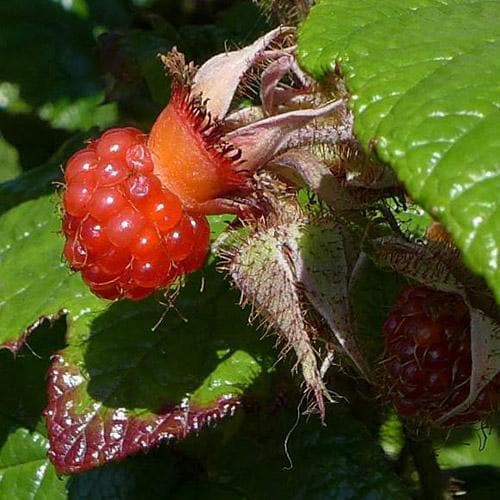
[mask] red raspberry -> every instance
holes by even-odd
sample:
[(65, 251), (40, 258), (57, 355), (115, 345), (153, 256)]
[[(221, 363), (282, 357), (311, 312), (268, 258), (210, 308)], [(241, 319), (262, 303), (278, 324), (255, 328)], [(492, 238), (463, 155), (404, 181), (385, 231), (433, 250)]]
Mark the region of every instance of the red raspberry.
[[(392, 312), (385, 322), (383, 328), (385, 343), (384, 365), (385, 369), (385, 388), (388, 398), (392, 400), (399, 414), (404, 417), (414, 417), (421, 421), (435, 422), (465, 400), (468, 395), (472, 364), (470, 344), (470, 315), (467, 307), (460, 295), (438, 291), (427, 287), (407, 287), (400, 295)], [(470, 408), (460, 414), (445, 421), (443, 426), (458, 426), (477, 421), (495, 409), (498, 404), (498, 390), (500, 386), (500, 378), (498, 376), (484, 388)]]
[(71, 157), (66, 166), (65, 175), (66, 187), (63, 199), (64, 210), (63, 229), (66, 240), (64, 255), (72, 269), (80, 271), (84, 280), (96, 295), (111, 300), (126, 297), (135, 300), (140, 300), (159, 288), (168, 286), (180, 275), (197, 270), (203, 265), (209, 245), (209, 227), (205, 216), (187, 214), (180, 200), (164, 186), (153, 172), (153, 162), (146, 143), (147, 137), (136, 128), (110, 129), (82, 150)]

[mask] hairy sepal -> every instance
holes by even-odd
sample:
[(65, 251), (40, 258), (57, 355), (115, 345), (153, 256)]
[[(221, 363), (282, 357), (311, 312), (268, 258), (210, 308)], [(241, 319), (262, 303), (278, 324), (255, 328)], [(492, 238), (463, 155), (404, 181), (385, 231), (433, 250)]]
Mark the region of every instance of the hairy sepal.
[(302, 292), (296, 280), (290, 260), (283, 252), (283, 246), (289, 232), (297, 229), (289, 227), (275, 234), (268, 231), (257, 232), (241, 246), (236, 246), (224, 254), (226, 261), (225, 267), (236, 286), (242, 292), (242, 304), (250, 303), (253, 308), (254, 317), (259, 319), (268, 329), (272, 329), (278, 336), (278, 341), (283, 344), (282, 357), (291, 349), (294, 350), (308, 391), (312, 393), (321, 416), (325, 415), (325, 407), (324, 398), (331, 399), (321, 377), (317, 352), (313, 346), (313, 337), (317, 336), (317, 332), (313, 324), (308, 321)]
[(339, 345), (354, 363), (364, 377), (369, 380), (369, 371), (364, 357), (355, 340), (355, 330), (349, 296), (349, 279), (351, 272), (351, 256), (356, 253), (356, 247), (346, 227), (337, 221), (331, 219), (305, 220), (301, 225), (290, 245), (296, 277), (299, 281), (309, 302), (326, 322)]
[(305, 18), (314, 2), (314, 0), (253, 0), (263, 11), (269, 17), (276, 17), (281, 23), (292, 24), (297, 24)]
[(250, 45), (239, 50), (216, 55), (201, 66), (194, 77), (192, 91), (194, 95), (202, 94), (204, 99), (208, 100), (206, 106), (213, 117), (222, 118), (226, 115), (236, 92), (246, 72), (263, 57), (263, 52), (272, 44), (293, 33), (294, 29), (287, 27), (278, 27), (260, 38)]
[[(332, 400), (323, 382), (323, 378), (334, 357), (340, 352), (347, 354), (362, 373), (366, 375), (366, 364), (356, 344), (348, 294), (348, 281), (350, 268), (344, 228), (337, 221), (304, 214), (293, 201), (288, 200), (280, 202), (266, 222), (259, 223), (247, 230), (244, 238), (228, 237), (219, 252), (224, 259), (224, 268), (230, 275), (235, 285), (242, 293), (242, 302), (252, 304), (255, 317), (260, 318), (266, 326), (277, 334), (280, 343), (284, 345), (282, 354), (294, 349), (308, 391), (314, 395), (316, 405), (323, 419), (325, 412), (325, 399)], [(321, 321), (330, 328), (320, 328)]]
[(227, 134), (227, 138), (234, 146), (242, 151), (243, 166), (246, 170), (253, 171), (267, 163), (278, 154), (290, 148), (289, 141), (294, 132), (304, 127), (315, 119), (319, 119), (339, 109), (344, 109), (345, 101), (341, 99), (317, 108), (303, 109), (296, 110), (269, 117), (238, 129)]
[(348, 210), (356, 208), (360, 208), (358, 203), (340, 183), (338, 179), (331, 172), (327, 165), (320, 159), (306, 149), (293, 149), (284, 153), (273, 159), (270, 166), (279, 174), (287, 178), (291, 176), (298, 175), (306, 185), (333, 209), (339, 211)]
[(441, 424), (470, 408), (482, 390), (500, 371), (500, 325), (498, 321), (498, 307), (483, 299), (491, 294), (486, 288), (481, 289), (481, 282), (464, 267), (457, 250), (450, 246), (437, 243), (418, 244), (394, 237), (385, 237), (374, 241), (374, 258), (377, 263), (391, 268), (395, 271), (424, 285), (444, 292), (460, 294), (469, 309), (471, 320), (470, 330), (472, 366), (468, 397), (440, 419)]

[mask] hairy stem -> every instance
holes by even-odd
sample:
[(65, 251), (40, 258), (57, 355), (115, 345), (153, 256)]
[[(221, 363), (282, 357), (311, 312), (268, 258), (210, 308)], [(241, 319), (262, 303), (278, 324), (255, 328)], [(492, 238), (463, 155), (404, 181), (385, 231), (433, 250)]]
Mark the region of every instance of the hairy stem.
[(408, 433), (406, 433), (406, 441), (412, 456), (414, 464), (419, 476), (420, 486), (420, 495), (422, 499), (431, 500), (442, 500), (446, 498), (444, 477), (437, 462), (433, 446), (431, 440), (426, 438), (416, 438)]

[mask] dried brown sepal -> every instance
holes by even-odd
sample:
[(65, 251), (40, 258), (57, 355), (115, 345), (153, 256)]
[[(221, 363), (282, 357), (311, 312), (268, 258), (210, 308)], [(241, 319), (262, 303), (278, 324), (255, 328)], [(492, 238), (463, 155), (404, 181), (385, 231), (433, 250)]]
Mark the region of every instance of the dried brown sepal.
[(306, 149), (293, 149), (273, 159), (270, 165), (276, 173), (290, 182), (300, 186), (303, 182), (311, 190), (318, 195), (321, 200), (326, 202), (330, 207), (338, 211), (349, 210), (360, 208), (360, 204), (350, 196), (349, 192), (341, 186), (338, 180), (321, 160)]
[[(289, 27), (278, 27), (258, 39), (252, 44), (239, 50), (231, 51), (216, 55), (203, 64), (196, 73), (193, 78), (192, 90), (194, 94), (202, 94), (204, 99), (208, 99), (208, 109), (214, 117), (223, 118), (228, 112), (235, 94), (241, 93), (241, 89), (244, 88), (251, 75), (259, 75), (259, 68), (265, 67), (267, 60), (271, 61), (279, 57), (284, 47), (290, 46), (293, 42), (294, 29)], [(260, 80), (255, 76), (255, 89), (260, 89)]]
[(165, 67), (166, 73), (172, 78), (173, 86), (177, 85), (190, 89), (193, 83), (193, 79), (198, 69), (196, 65), (192, 62), (186, 63), (185, 57), (183, 53), (178, 51), (176, 47), (174, 47), (166, 54), (158, 54)]
[(453, 240), (450, 235), (446, 229), (440, 222), (434, 222), (426, 229), (425, 236), (427, 240), (443, 244), (443, 245), (454, 246)]
[(500, 318), (500, 312), (493, 295), (482, 278), (470, 272), (464, 263), (458, 249), (450, 243), (444, 244), (440, 241), (429, 241), (422, 243), (405, 240), (399, 237), (392, 236), (377, 239), (372, 242), (373, 258), (379, 264), (390, 267), (395, 271), (428, 286), (434, 286), (444, 291), (458, 292), (465, 296), (470, 304), (498, 322)]

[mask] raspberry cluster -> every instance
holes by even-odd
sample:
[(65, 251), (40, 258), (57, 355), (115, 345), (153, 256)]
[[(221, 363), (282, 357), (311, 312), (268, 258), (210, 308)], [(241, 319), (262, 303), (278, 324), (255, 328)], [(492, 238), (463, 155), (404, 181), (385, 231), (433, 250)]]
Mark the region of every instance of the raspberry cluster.
[[(415, 417), (422, 421), (435, 421), (453, 409), (468, 397), (472, 365), (470, 333), (470, 315), (467, 307), (460, 295), (438, 291), (425, 287), (419, 286), (406, 288), (400, 295), (392, 312), (385, 322), (383, 328), (385, 343), (384, 365), (385, 369), (385, 386), (388, 397), (392, 400), (399, 414), (404, 417)], [(445, 426), (457, 426), (477, 421), (497, 407), (500, 382), (498, 376), (484, 388), (470, 408), (464, 412), (443, 422)]]
[(168, 286), (180, 275), (195, 271), (203, 265), (209, 246), (209, 227), (206, 217), (187, 213), (179, 199), (163, 185), (153, 171), (153, 162), (146, 143), (147, 137), (139, 130), (132, 128), (110, 129), (71, 158), (66, 165), (65, 179), (63, 232), (66, 238), (64, 255), (73, 270), (80, 271), (84, 280), (96, 295), (109, 300), (125, 297), (135, 300), (143, 299), (157, 289)]

